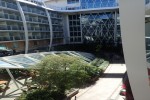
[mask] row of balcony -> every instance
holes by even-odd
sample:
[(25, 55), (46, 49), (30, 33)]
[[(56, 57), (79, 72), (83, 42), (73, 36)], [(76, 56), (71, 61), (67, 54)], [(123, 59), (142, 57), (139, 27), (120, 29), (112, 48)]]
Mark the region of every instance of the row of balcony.
[(44, 12), (35, 8), (28, 7), (26, 6), (22, 6), (23, 11), (26, 12), (34, 13), (39, 15), (46, 16), (47, 16), (46, 13), (47, 12)]
[[(24, 29), (24, 27), (22, 26), (8, 26), (0, 25), (0, 31), (9, 30), (16, 30), (23, 31)], [(51, 30), (47, 27), (28, 27), (29, 32), (30, 31), (35, 31), (44, 32), (48, 32)], [(63, 32), (63, 28), (61, 27), (53, 27), (53, 31), (56, 32)]]
[(16, 5), (12, 3), (1, 1), (0, 2), (0, 6), (3, 7), (10, 8), (11, 9), (18, 10), (18, 9), (17, 5)]
[(29, 36), (29, 39), (50, 39), (50, 35), (46, 35), (38, 36), (40, 35), (36, 35), (32, 36)]
[(9, 19), (13, 20), (17, 20), (22, 21), (21, 17), (17, 15), (8, 14), (4, 13), (0, 13), (0, 18)]
[(22, 26), (8, 26), (0, 25), (0, 30), (24, 30), (24, 27)]
[(64, 37), (63, 33), (58, 33), (60, 34), (53, 34), (53, 38), (63, 38)]
[(1, 36), (0, 39), (0, 41), (9, 41), (20, 40), (24, 40), (26, 38), (23, 36)]
[(26, 21), (35, 22), (41, 23), (48, 24), (48, 20), (40, 19), (38, 19), (30, 17), (26, 17)]
[(48, 31), (49, 33), (50, 29), (49, 28), (43, 27), (28, 27), (28, 30), (31, 31)]
[(52, 19), (53, 18), (62, 19), (62, 15), (58, 14), (60, 13), (54, 13), (52, 11), (50, 15)]
[(62, 21), (54, 20), (52, 20), (52, 24), (55, 25), (62, 25)]
[(57, 32), (63, 32), (63, 28), (61, 27), (53, 27), (53, 31), (55, 32), (59, 31)]
[[(0, 41), (12, 41), (25, 40), (25, 37), (23, 36), (0, 36)], [(41, 36), (33, 35), (35, 36), (31, 36), (27, 37), (31, 40), (32, 39), (50, 39), (50, 36), (49, 35), (45, 35)]]

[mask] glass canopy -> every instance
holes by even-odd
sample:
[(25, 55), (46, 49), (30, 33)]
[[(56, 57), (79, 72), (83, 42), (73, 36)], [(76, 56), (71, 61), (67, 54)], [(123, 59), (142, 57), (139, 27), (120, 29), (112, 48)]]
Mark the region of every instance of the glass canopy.
[(27, 68), (33, 65), (34, 65), (42, 60), (45, 56), (50, 55), (55, 55), (59, 56), (61, 54), (65, 54), (69, 56), (77, 56), (84, 60), (89, 62), (95, 58), (95, 56), (89, 53), (82, 52), (70, 51), (54, 51), (50, 52), (45, 52), (37, 53), (23, 54), (11, 56), (1, 57), (0, 60), (0, 68), (18, 68), (16, 69), (21, 68)]

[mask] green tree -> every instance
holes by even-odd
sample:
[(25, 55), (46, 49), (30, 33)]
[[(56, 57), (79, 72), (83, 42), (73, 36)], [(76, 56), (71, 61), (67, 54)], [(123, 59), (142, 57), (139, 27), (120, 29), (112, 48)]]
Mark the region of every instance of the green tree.
[(40, 87), (41, 88), (48, 88), (52, 89), (55, 88), (60, 91), (64, 93), (66, 89), (71, 89), (69, 88), (77, 87), (83, 84), (88, 80), (90, 79), (90, 75), (88, 73), (86, 69), (88, 69), (87, 67), (91, 66), (90, 65), (81, 59), (77, 57), (67, 56), (69, 55), (60, 54), (59, 56), (51, 55), (46, 57), (38, 64), (33, 67), (32, 69), (33, 71), (33, 68), (37, 75), (33, 80), (33, 82), (38, 84)]

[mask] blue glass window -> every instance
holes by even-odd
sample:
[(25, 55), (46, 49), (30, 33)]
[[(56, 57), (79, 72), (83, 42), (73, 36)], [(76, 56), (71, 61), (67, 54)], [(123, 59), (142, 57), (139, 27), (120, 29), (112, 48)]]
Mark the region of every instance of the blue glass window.
[(107, 7), (113, 7), (117, 5), (116, 2), (116, 0), (80, 0), (81, 2), (82, 9), (83, 8), (94, 8)]

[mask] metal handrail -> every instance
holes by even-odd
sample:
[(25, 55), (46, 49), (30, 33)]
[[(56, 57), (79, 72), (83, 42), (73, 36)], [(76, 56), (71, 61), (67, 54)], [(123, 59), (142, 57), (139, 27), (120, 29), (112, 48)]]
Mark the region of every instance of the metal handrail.
[(2, 18), (9, 19), (22, 21), (21, 17), (16, 15), (4, 13), (0, 13), (0, 18)]
[(82, 1), (80, 6), (76, 6), (72, 7), (73, 6), (69, 7), (70, 6), (63, 7), (59, 7), (51, 5), (48, 6), (51, 8), (57, 10), (75, 10), (84, 9), (97, 8), (111, 7), (117, 7), (118, 5), (118, 3), (117, 2), (113, 2), (110, 1), (106, 2), (98, 2), (90, 3), (86, 2), (88, 3), (83, 2)]

